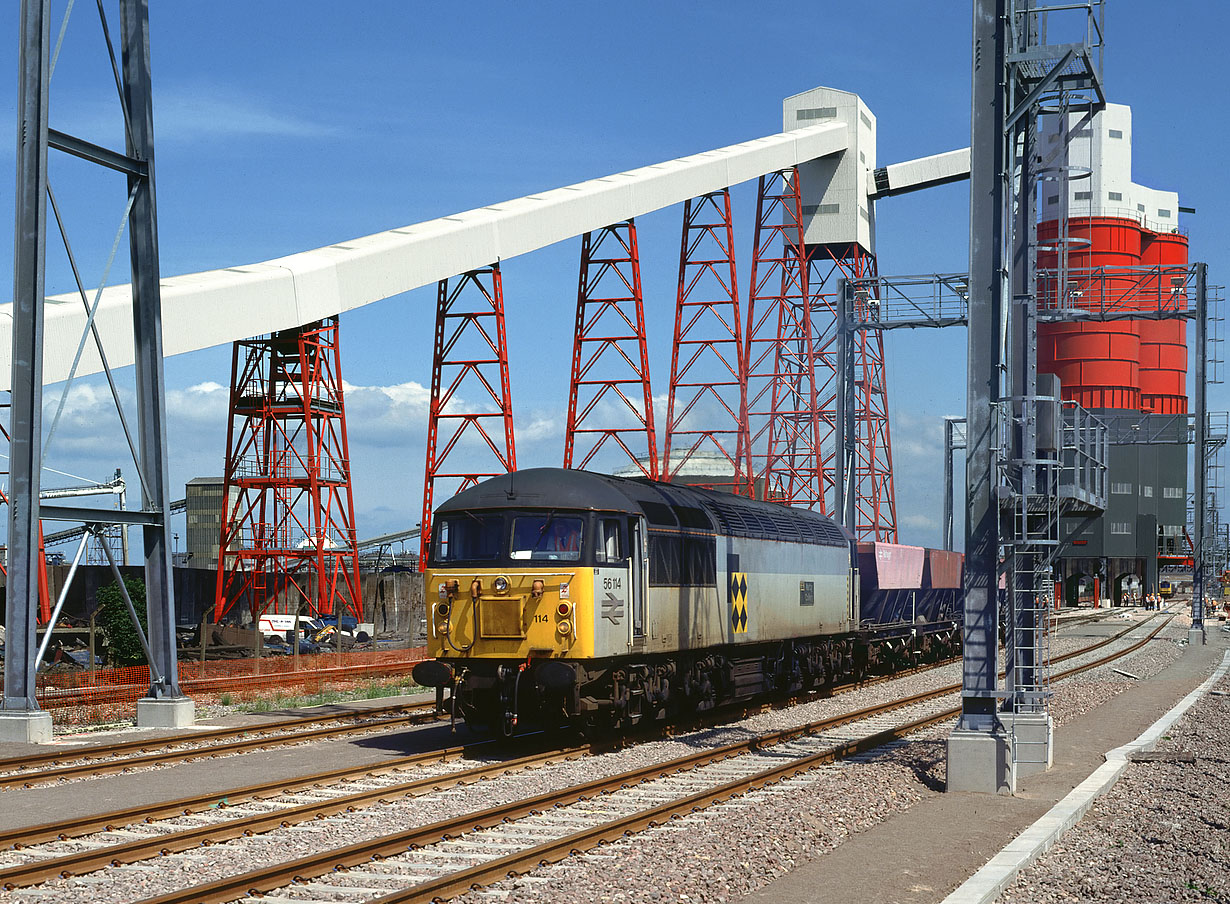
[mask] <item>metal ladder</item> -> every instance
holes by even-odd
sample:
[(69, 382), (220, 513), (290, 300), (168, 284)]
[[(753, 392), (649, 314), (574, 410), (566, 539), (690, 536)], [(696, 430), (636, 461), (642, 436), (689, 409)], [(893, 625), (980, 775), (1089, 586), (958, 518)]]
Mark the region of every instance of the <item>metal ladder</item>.
[(1061, 500), (1058, 493), (1061, 464), (1056, 452), (1039, 451), (1029, 460), (1011, 458), (1011, 436), (1036, 403), (1035, 399), (1003, 399), (999, 412), (999, 440), (996, 457), (1001, 491), (1000, 545), (1004, 566), (1006, 598), (1005, 617), (1007, 628), (1005, 642), (1007, 657), (1006, 712), (1010, 714), (1011, 763), (1014, 771), (1021, 765), (1032, 764), (1045, 768), (1049, 760), (1049, 732), (1020, 732), (1020, 725), (1027, 721), (1044, 721), (1049, 718), (1051, 659), (1051, 602), (1054, 594), (1053, 565), (1060, 543)]

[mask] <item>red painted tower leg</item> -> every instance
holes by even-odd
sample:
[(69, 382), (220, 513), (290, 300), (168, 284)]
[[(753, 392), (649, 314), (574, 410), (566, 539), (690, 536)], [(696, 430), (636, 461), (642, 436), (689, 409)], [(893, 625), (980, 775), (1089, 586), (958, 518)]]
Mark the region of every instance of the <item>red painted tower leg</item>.
[[(36, 624), (45, 625), (50, 621), (51, 609), (49, 594), (49, 586), (42, 524), (40, 520), (38, 541), (39, 557), (38, 582), (39, 603)], [(7, 447), (10, 440), (6, 417), (5, 421), (0, 421), (0, 433)], [(10, 502), (0, 483), (0, 505), (7, 506)], [(7, 566), (0, 560), (0, 575), (7, 576)], [(10, 403), (6, 400), (0, 404), (0, 408), (9, 409)], [(0, 470), (0, 477), (8, 474), (8, 470)]]
[(328, 615), (345, 608), (361, 621), (362, 609), (341, 370), (338, 319), (331, 317), (310, 325), (234, 344), (223, 519), (215, 603), (216, 621), (241, 601), (248, 605), (255, 621), (266, 610), (294, 613), (305, 603), (311, 612)]
[[(583, 235), (564, 459), (564, 467), (586, 469), (608, 441), (619, 447), (647, 478), (658, 479), (659, 472), (649, 372), (638, 249), (634, 222), (629, 220)], [(644, 448), (644, 458), (637, 457)]]
[[(516, 461), (501, 274), (499, 263), (461, 276), (439, 282), (420, 546), (420, 569), (426, 561), (430, 543), (433, 502), (437, 478), (458, 482), (454, 490), (466, 489), (484, 478), (516, 470)], [(473, 456), (466, 456), (466, 469), (445, 466), (460, 439), (469, 432), (481, 438), (488, 452), (486, 467), (476, 467)], [(468, 409), (463, 411), (456, 399), (467, 399)], [(478, 410), (490, 401), (496, 409)]]
[[(856, 424), (853, 483), (855, 490), (855, 534), (859, 539), (898, 542), (882, 331), (861, 331), (855, 335), (854, 355)], [(837, 278), (866, 279), (876, 276), (876, 258), (857, 245), (829, 246), (809, 247), (810, 286), (817, 355), (816, 373), (821, 411), (821, 439), (825, 454), (826, 492), (835, 492), (831, 463), (835, 441), (836, 415), (836, 322), (835, 294)], [(873, 320), (876, 298), (859, 293), (855, 300), (859, 315)]]
[(733, 477), (712, 487), (746, 493), (750, 484), (742, 470), (748, 444), (746, 396), (746, 368), (733, 242), (733, 231), (729, 190), (723, 190), (686, 201), (684, 210), (671, 375), (662, 466), (663, 479), (672, 480), (691, 457), (702, 451), (721, 456)]
[(826, 510), (815, 377), (815, 362), (797, 170), (789, 169), (760, 177), (748, 308), (747, 351), (747, 418), (751, 435), (745, 470), (761, 486), (758, 495), (771, 501)]

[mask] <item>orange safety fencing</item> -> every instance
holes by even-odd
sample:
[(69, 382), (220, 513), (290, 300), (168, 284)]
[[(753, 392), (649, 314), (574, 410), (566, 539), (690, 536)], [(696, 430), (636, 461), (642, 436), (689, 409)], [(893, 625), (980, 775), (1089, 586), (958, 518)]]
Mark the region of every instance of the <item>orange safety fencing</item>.
[[(287, 656), (191, 662), (181, 661), (178, 665), (180, 689), (200, 705), (219, 703), (224, 694), (239, 702), (252, 702), (262, 697), (267, 690), (298, 690), (304, 693), (318, 693), (325, 689), (345, 691), (376, 679), (405, 676), (427, 655), (425, 646), (410, 649), (358, 651), (322, 654)], [(149, 666), (138, 666), (44, 673), (37, 677), (36, 697), (40, 706), (51, 713), (58, 724), (81, 725), (134, 720), (137, 700), (147, 695), (151, 683)]]

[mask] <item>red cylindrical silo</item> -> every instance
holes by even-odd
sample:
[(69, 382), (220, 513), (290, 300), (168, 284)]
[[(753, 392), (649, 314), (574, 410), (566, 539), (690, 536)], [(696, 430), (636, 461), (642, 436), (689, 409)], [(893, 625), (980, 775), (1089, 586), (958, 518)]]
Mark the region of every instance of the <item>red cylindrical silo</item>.
[[(1068, 220), (1066, 243), (1058, 240), (1058, 221), (1046, 221), (1038, 225), (1038, 266), (1041, 271), (1055, 271), (1060, 253), (1066, 249), (1069, 272), (1062, 286), (1054, 275), (1039, 274), (1040, 306), (1098, 310), (1129, 310), (1136, 307), (1137, 275), (1120, 272), (1114, 268), (1139, 267), (1141, 250), (1140, 227), (1134, 219), (1109, 217), (1087, 217)], [(1140, 336), (1137, 321), (1121, 320), (1039, 324), (1038, 372), (1056, 374), (1061, 380), (1063, 398), (1089, 408), (1141, 409)]]
[[(1186, 321), (1182, 320), (1138, 321), (1141, 338), (1140, 381), (1142, 410), (1153, 413), (1176, 414), (1187, 412), (1186, 384), (1188, 353), (1186, 338)], [(1158, 275), (1148, 277), (1149, 292), (1142, 293), (1141, 307), (1156, 310), (1160, 304), (1165, 308), (1187, 308), (1186, 289), (1186, 271), (1188, 264), (1188, 237), (1179, 233), (1155, 233), (1143, 230), (1141, 267), (1157, 267)]]

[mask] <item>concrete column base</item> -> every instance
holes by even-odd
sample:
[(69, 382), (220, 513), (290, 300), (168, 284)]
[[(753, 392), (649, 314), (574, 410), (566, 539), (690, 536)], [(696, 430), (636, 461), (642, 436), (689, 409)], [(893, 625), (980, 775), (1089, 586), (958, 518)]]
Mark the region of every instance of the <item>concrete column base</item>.
[(143, 698), (137, 701), (137, 728), (180, 728), (194, 725), (195, 707), (194, 701), (190, 697), (183, 696), (174, 698)]
[(47, 744), (53, 740), (53, 720), (49, 713), (37, 710), (31, 711), (21, 711), (5, 710), (0, 712), (0, 741), (34, 744)]
[(1189, 628), (1188, 640), (1189, 646), (1203, 646), (1206, 642), (1205, 633), (1203, 627), (1193, 626)]
[(999, 716), (1004, 723), (1006, 730), (1013, 739), (1012, 744), (1017, 762), (1014, 763), (1016, 779), (1046, 771), (1053, 765), (1053, 719), (1047, 714), (1020, 714), (1004, 713)]
[(1011, 794), (1015, 792), (1015, 778), (1012, 772), (1010, 736), (1002, 728), (991, 732), (957, 729), (950, 734), (947, 744), (947, 791)]

